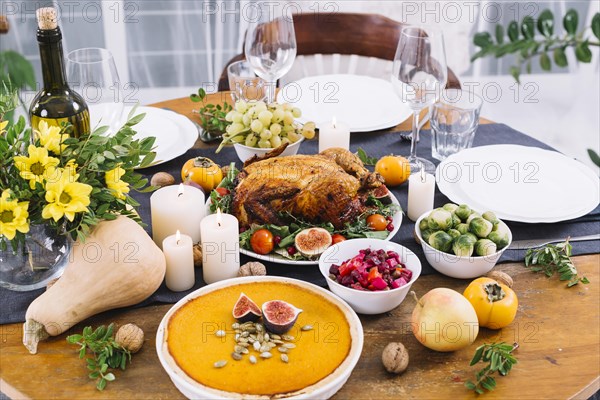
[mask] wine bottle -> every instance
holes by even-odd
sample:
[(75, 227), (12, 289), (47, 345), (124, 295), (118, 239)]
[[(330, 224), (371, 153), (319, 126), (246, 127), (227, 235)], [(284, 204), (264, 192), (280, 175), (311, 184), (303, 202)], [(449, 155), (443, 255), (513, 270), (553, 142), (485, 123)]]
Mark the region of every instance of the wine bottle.
[(88, 107), (83, 98), (69, 87), (66, 78), (62, 44), (62, 34), (57, 22), (57, 13), (53, 7), (44, 7), (37, 10), (36, 14), (38, 23), (37, 38), (39, 45), (43, 78), (43, 87), (37, 94), (31, 104), (29, 111), (32, 128), (37, 130), (40, 122), (45, 121), (48, 125), (61, 127), (64, 123), (71, 123), (72, 129), (67, 132), (73, 137), (79, 137), (90, 132), (90, 120)]

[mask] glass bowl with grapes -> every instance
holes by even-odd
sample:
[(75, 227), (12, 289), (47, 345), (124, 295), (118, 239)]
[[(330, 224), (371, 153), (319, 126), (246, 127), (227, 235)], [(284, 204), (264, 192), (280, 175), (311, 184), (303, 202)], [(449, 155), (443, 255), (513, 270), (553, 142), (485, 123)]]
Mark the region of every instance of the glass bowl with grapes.
[(218, 153), (224, 146), (233, 144), (235, 150), (239, 158), (243, 162), (254, 156), (262, 156), (287, 143), (287, 146), (280, 156), (295, 155), (304, 139), (310, 140), (315, 137), (315, 130), (316, 126), (314, 122), (308, 122), (301, 124), (295, 120), (301, 116), (301, 110), (287, 103), (281, 104), (273, 103), (268, 105), (262, 101), (255, 101), (247, 102), (243, 100), (238, 100), (231, 111), (226, 116), (227, 126), (221, 142), (216, 152)]

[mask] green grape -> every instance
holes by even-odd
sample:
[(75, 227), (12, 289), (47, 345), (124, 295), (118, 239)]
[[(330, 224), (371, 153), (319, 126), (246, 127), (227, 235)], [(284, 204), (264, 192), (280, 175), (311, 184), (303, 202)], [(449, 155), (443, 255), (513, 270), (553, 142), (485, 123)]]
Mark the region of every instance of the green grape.
[(261, 133), (260, 134), (261, 139), (269, 140), (273, 136), (271, 131), (270, 131), (267, 129), (263, 129)]
[(298, 141), (300, 138), (298, 134), (294, 131), (287, 133), (287, 138), (289, 139), (290, 143), (294, 143)]
[(225, 119), (228, 122), (233, 122), (233, 115), (234, 111), (230, 111), (230, 112), (226, 114)]
[(256, 110), (255, 107), (251, 106), (251, 108), (250, 106), (246, 112), (246, 116), (247, 114), (252, 120), (256, 114)]
[(285, 125), (292, 125), (294, 122), (294, 117), (291, 111), (286, 111), (284, 114), (284, 116), (283, 121)]
[(306, 129), (310, 129), (315, 130), (316, 128), (316, 124), (314, 122), (310, 121), (308, 122), (306, 122), (303, 127)]
[(275, 123), (275, 124), (270, 125), (270, 128), (269, 128), (273, 135), (280, 135), (282, 128), (280, 124)]
[(283, 137), (281, 140), (281, 143), (284, 144), (289, 143), (287, 144), (291, 143), (290, 141), (287, 137)]
[(243, 118), (243, 114), (239, 112), (235, 111), (230, 112), (233, 114), (232, 117), (232, 122), (238, 123), (242, 123)]
[(295, 130), (294, 126), (290, 125), (285, 125), (282, 129), (285, 134), (288, 134), (290, 132), (295, 132)]
[(272, 136), (270, 139), (271, 147), (275, 148), (279, 147), (282, 143), (282, 140), (280, 136)]
[(267, 110), (267, 106), (264, 101), (259, 101), (254, 104), (254, 107), (257, 113), (257, 114), (263, 111), (265, 111)]
[(246, 138), (245, 141), (245, 145), (249, 147), (256, 147), (256, 146), (258, 142), (258, 138), (253, 134), (249, 134)]
[(248, 108), (248, 104), (243, 100), (238, 100), (235, 104), (235, 110), (240, 113), (244, 114), (247, 110)]
[(250, 127), (253, 132), (260, 133), (263, 129), (264, 127), (262, 123), (258, 120), (253, 120), (251, 123)]
[(243, 135), (239, 135), (234, 137), (230, 140), (234, 143), (241, 143), (245, 141), (245, 140)]
[(247, 113), (246, 113), (243, 115), (242, 122), (244, 125), (244, 126), (249, 127), (252, 121), (252, 117)]
[(292, 105), (288, 103), (285, 103), (281, 105), (283, 110), (285, 111), (289, 111), (292, 110), (293, 106)]
[(273, 116), (272, 118), (272, 122), (277, 123), (278, 123), (282, 121), (284, 116), (284, 110), (280, 107), (278, 107), (272, 112)]
[(300, 109), (296, 107), (294, 107), (291, 111), (293, 115), (294, 118), (300, 118), (302, 114)]
[(261, 139), (258, 143), (258, 147), (261, 148), (271, 148), (271, 144), (269, 140)]
[(269, 126), (271, 122), (273, 115), (270, 111), (264, 110), (259, 113), (258, 116), (259, 121), (265, 126)]
[(313, 139), (315, 136), (315, 132), (316, 131), (312, 130), (303, 129), (302, 133), (305, 138), (309, 140)]
[(240, 123), (233, 123), (225, 130), (232, 136), (233, 136), (237, 134), (246, 129), (246, 127)]

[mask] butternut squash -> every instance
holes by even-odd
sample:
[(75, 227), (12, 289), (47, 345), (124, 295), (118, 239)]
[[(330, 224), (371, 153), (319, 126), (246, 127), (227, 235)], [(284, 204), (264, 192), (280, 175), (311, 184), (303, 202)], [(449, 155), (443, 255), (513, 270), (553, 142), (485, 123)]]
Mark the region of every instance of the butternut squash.
[(26, 313), (26, 321), (23, 326), (23, 343), (32, 354), (36, 354), (38, 342), (50, 336), (56, 336), (89, 317), (104, 311), (136, 304), (148, 298), (161, 284), (165, 275), (166, 263), (162, 252), (142, 228), (134, 220), (121, 216), (112, 221), (103, 221), (94, 228), (84, 243), (75, 242), (69, 263), (60, 279), (45, 292), (31, 303)]

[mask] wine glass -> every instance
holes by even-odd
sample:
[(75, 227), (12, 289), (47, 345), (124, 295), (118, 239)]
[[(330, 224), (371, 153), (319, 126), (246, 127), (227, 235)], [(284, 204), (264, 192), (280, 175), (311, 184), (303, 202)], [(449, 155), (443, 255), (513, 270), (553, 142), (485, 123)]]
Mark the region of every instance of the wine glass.
[(90, 122), (92, 130), (99, 126), (108, 126), (107, 134), (112, 134), (117, 132), (122, 122), (124, 106), (120, 80), (112, 53), (108, 49), (98, 48), (83, 48), (70, 52), (67, 56), (67, 79), (71, 88), (80, 94), (87, 103), (90, 114)]
[(413, 119), (410, 154), (408, 158), (412, 173), (418, 173), (423, 167), (427, 173), (435, 173), (435, 165), (430, 161), (416, 156), (416, 147), (419, 135), (419, 120), (420, 114), (423, 109), (432, 105), (439, 99), (441, 91), (445, 86), (447, 81), (447, 70), (443, 35), (441, 29), (434, 27), (420, 27), (410, 26), (402, 28), (394, 60), (391, 80), (396, 93), (413, 111)]
[(269, 104), (274, 103), (276, 81), (287, 73), (291, 68), (296, 56), (297, 48), (293, 20), (291, 15), (280, 14), (272, 7), (274, 3), (257, 3), (252, 9), (249, 27), (246, 34), (245, 48), (246, 57), (257, 75), (267, 81), (267, 99)]

